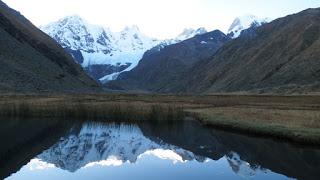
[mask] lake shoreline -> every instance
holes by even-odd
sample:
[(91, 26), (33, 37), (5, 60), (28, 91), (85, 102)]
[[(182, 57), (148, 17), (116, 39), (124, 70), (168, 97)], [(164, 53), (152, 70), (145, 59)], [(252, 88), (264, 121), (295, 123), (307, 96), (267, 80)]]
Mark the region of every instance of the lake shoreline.
[(20, 117), (24, 118), (33, 117), (43, 118), (50, 117), (105, 120), (110, 119), (117, 121), (130, 121), (134, 122), (153, 121), (156, 123), (181, 120), (185, 115), (193, 117), (208, 126), (218, 128), (229, 131), (236, 131), (244, 134), (274, 138), (300, 144), (320, 145), (320, 96), (290, 96), (242, 95), (201, 95), (196, 96), (182, 95), (165, 95), (143, 94), (78, 94), (74, 95), (0, 95), (0, 117)]

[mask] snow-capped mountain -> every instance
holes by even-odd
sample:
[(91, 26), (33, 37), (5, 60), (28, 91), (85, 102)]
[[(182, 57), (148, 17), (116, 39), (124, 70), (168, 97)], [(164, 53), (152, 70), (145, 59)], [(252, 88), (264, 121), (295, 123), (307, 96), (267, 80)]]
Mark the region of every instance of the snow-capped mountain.
[(40, 27), (40, 29), (56, 40), (61, 46), (71, 53), (75, 60), (84, 67), (87, 72), (96, 79), (99, 79), (107, 74), (111, 74), (115, 72), (126, 71), (135, 67), (145, 51), (160, 43), (158, 40), (148, 37), (139, 31), (139, 28), (135, 26), (127, 27), (120, 32), (111, 32), (110, 29), (99, 26), (89, 24), (79, 16), (69, 16), (43, 27)]
[(261, 26), (262, 24), (270, 22), (270, 19), (268, 18), (259, 18), (253, 15), (245, 15), (240, 17), (239, 17), (234, 20), (230, 27), (228, 31), (228, 35), (232, 38), (236, 38), (239, 37), (242, 31), (249, 28), (253, 26)]
[(93, 78), (102, 82), (105, 82), (116, 79), (120, 73), (133, 69), (138, 63), (146, 51), (160, 44), (164, 46), (176, 43), (192, 37), (198, 34), (202, 34), (206, 32), (205, 28), (200, 28), (196, 30), (192, 29), (187, 29), (175, 39), (163, 40), (158, 40), (147, 36), (142, 33), (137, 26), (126, 27), (121, 32), (113, 32), (109, 29), (101, 26), (93, 25), (87, 22), (80, 17), (75, 15), (76, 16), (69, 16), (39, 28), (57, 41), (63, 48), (71, 54), (74, 58)]
[(141, 155), (146, 153), (155, 155), (163, 159), (169, 159), (175, 162), (182, 162), (192, 160), (196, 160), (201, 162), (206, 161), (204, 157), (197, 156), (190, 152), (179, 147), (162, 142), (161, 141), (157, 142), (151, 140), (144, 136), (139, 127), (134, 125), (121, 125), (109, 124), (109, 125), (97, 123), (95, 124), (85, 124), (79, 129), (75, 128), (67, 135), (49, 149), (40, 154), (38, 158), (47, 163), (53, 164), (57, 167), (72, 172), (74, 172), (83, 167), (88, 166), (94, 163), (102, 163), (115, 166), (120, 165), (126, 162), (135, 163), (139, 157)]

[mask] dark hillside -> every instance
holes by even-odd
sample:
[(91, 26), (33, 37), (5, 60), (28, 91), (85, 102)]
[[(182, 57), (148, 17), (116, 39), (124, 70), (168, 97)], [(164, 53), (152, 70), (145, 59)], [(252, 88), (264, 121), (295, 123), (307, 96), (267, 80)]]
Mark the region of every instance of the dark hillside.
[(0, 92), (30, 92), (34, 93), (39, 92), (66, 92), (95, 91), (100, 89), (98, 84), (84, 73), (80, 66), (75, 63), (70, 55), (65, 52), (56, 42), (36, 27), (18, 12), (8, 7), (7, 5), (0, 1)]
[(229, 43), (220, 49), (218, 53), (212, 58), (197, 64), (192, 69), (186, 76), (182, 86), (186, 88), (182, 91), (191, 92), (229, 92), (242, 91), (265, 92), (281, 92), (285, 93), (298, 92), (311, 92), (320, 90), (320, 9), (309, 9), (300, 13), (275, 20), (256, 29), (243, 33), (241, 37)]
[(216, 30), (202, 35), (198, 35), (193, 38), (183, 41), (179, 43), (167, 46), (160, 50), (156, 47), (146, 52), (136, 68), (129, 72), (121, 74), (118, 80), (107, 84), (107, 87), (134, 90), (143, 90), (161, 92), (170, 92), (174, 88), (180, 89), (179, 84), (181, 80), (181, 75), (188, 72), (193, 65), (199, 61), (211, 57), (223, 45), (231, 39), (220, 31)]

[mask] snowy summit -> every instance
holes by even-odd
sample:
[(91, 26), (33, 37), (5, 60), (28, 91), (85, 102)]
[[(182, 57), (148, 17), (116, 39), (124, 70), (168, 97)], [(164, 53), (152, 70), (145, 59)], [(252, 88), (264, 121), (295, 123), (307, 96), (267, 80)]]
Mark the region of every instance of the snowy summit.
[(260, 26), (265, 23), (267, 23), (270, 21), (269, 18), (259, 18), (253, 15), (246, 15), (239, 17), (234, 20), (230, 27), (228, 31), (228, 35), (229, 33), (230, 37), (235, 38), (239, 37), (242, 31), (249, 28), (253, 26)]

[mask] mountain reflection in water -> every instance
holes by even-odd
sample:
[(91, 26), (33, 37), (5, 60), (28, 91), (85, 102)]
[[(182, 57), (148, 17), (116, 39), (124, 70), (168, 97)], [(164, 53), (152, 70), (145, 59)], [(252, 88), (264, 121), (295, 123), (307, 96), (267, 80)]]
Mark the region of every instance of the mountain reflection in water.
[(0, 161), (1, 167), (0, 178), (15, 179), (108, 179), (193, 179), (197, 178), (206, 179), (216, 178), (221, 179), (286, 179), (290, 178), (305, 179), (320, 179), (320, 150), (309, 148), (297, 147), (289, 144), (268, 139), (256, 138), (207, 128), (194, 121), (188, 121), (170, 124), (153, 124), (149, 123), (133, 124), (125, 124), (85, 122), (85, 123), (54, 120), (49, 121), (23, 120), (1, 121), (0, 137), (3, 143), (0, 147)]

